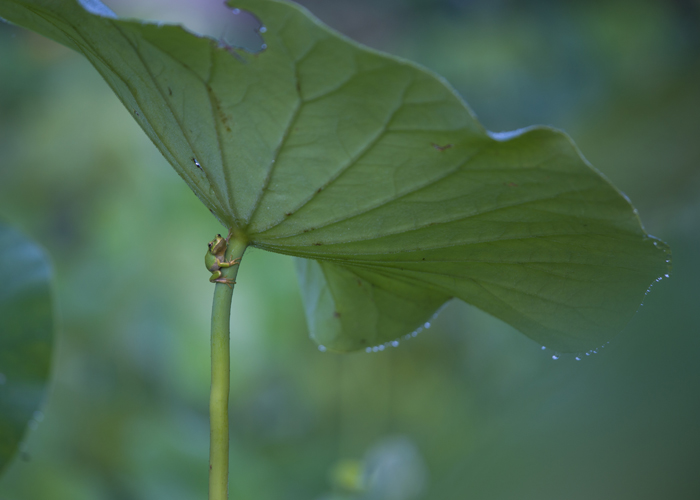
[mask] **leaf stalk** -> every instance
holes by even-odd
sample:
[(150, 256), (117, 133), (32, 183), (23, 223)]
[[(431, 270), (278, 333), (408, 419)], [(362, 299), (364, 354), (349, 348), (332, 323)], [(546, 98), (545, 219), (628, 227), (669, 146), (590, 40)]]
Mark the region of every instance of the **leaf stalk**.
[[(211, 379), (210, 402), (210, 450), (209, 473), (209, 500), (228, 500), (229, 450), (229, 430), (228, 409), (230, 385), (230, 319), (233, 287), (223, 283), (216, 283), (213, 300), (211, 330)], [(230, 242), (226, 254), (227, 260), (241, 258), (247, 246), (247, 240), (233, 237)], [(234, 266), (221, 270), (224, 277), (235, 281), (239, 265)]]

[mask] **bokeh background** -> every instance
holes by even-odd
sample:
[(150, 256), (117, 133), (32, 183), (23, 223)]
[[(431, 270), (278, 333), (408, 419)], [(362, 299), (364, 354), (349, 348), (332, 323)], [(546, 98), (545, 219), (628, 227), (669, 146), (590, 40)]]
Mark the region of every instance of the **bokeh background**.
[[(578, 499), (700, 499), (700, 2), (689, 0), (527, 1), (497, 0), (308, 0), (301, 2), (333, 27), (365, 44), (417, 61), (448, 78), (489, 130), (504, 131), (538, 123), (566, 129), (590, 161), (632, 199), (648, 231), (670, 243), (674, 253), (674, 275), (654, 285), (634, 320), (610, 344), (580, 361), (545, 350), (511, 328), (466, 304), (453, 301), (419, 337), (380, 353), (344, 355), (323, 353), (308, 339), (292, 259), (252, 249), (246, 255), (234, 296), (232, 345), (231, 498), (261, 500)], [(0, 216), (42, 244), (53, 258), (58, 329), (52, 382), (46, 406), (32, 423), (21, 453), (0, 480), (1, 500), (186, 500), (207, 497), (209, 359), (208, 324), (213, 290), (202, 262), (207, 242), (222, 229), (162, 158), (96, 72), (80, 56), (34, 34), (0, 22)], [(175, 21), (216, 36), (229, 19), (217, 0), (115, 0), (107, 4), (120, 15)]]

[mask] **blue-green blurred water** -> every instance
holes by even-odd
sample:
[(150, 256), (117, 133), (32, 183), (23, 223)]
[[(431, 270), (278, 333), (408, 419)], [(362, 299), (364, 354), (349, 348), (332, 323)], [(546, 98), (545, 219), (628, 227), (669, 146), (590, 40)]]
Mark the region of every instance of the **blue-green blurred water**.
[[(343, 356), (321, 353), (307, 337), (292, 260), (255, 250), (246, 254), (234, 296), (235, 329), (232, 334), (231, 497), (245, 499), (570, 499), (700, 499), (700, 362), (700, 292), (700, 37), (698, 5), (690, 1), (530, 2), (317, 0), (304, 3), (332, 26), (372, 46), (414, 59), (446, 76), (470, 104), (487, 128), (498, 131), (542, 123), (567, 129), (590, 161), (631, 198), (649, 232), (669, 242), (674, 252), (674, 275), (655, 284), (632, 324), (594, 356), (558, 358), (512, 329), (463, 303), (451, 303), (424, 333), (384, 352)], [(207, 485), (209, 359), (208, 324), (213, 290), (202, 262), (206, 242), (222, 229), (164, 161), (93, 69), (75, 54), (32, 34), (0, 23), (0, 216), (42, 243), (54, 260), (59, 327), (52, 388), (42, 422), (29, 434), (21, 456), (0, 480), (0, 500), (204, 499)], [(184, 20), (202, 31), (218, 5), (182, 1), (165, 3), (107, 2), (119, 14)], [(364, 482), (367, 494), (352, 492)]]

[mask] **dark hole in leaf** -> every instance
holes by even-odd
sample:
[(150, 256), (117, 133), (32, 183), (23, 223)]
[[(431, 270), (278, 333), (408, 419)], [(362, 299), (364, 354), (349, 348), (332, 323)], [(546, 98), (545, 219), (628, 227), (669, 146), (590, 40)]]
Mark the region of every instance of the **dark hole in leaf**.
[(236, 8), (231, 9), (227, 8), (228, 13), (226, 17), (227, 20), (220, 38), (220, 45), (241, 49), (247, 52), (256, 54), (268, 48), (261, 34), (266, 32), (266, 28), (258, 18), (250, 12)]

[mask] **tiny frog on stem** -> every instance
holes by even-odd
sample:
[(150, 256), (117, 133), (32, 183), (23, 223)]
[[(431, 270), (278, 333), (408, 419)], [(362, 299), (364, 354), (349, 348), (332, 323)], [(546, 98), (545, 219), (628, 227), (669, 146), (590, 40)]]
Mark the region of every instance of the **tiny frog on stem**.
[(219, 234), (208, 245), (208, 250), (205, 257), (205, 264), (207, 268), (212, 274), (209, 281), (213, 283), (222, 283), (227, 285), (232, 288), (236, 281), (222, 277), (221, 269), (230, 267), (239, 264), (241, 259), (239, 258), (228, 261), (225, 260), (225, 253), (227, 249), (229, 240), (231, 236), (231, 231), (225, 239)]

